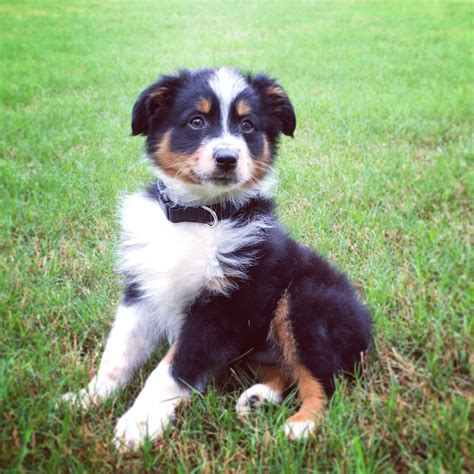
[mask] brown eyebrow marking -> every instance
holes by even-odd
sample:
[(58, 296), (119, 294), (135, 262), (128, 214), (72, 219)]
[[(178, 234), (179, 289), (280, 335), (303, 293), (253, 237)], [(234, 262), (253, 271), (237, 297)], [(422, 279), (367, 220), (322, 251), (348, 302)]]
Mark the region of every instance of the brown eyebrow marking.
[(206, 114), (210, 112), (211, 108), (211, 103), (208, 99), (202, 98), (200, 98), (196, 103), (196, 109), (201, 112)]
[(243, 116), (248, 114), (251, 112), (251, 108), (250, 105), (244, 100), (242, 99), (237, 102), (236, 107), (237, 114), (240, 116)]

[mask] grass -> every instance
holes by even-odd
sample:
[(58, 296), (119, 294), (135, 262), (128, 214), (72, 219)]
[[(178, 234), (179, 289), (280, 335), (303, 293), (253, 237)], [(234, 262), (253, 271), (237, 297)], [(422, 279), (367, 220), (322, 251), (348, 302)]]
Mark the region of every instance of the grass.
[[(215, 2), (119, 2), (30, 0), (21, 2), (3, 1), (0, 8), (2, 74), (1, 165), (0, 422), (0, 469), (5, 472), (102, 472), (106, 471), (213, 472), (473, 472), (473, 437), (469, 423), (472, 407), (472, 310), (474, 302), (472, 243), (473, 161), (473, 4), (431, 3), (371, 3)], [(114, 269), (114, 250), (117, 240), (116, 205), (120, 194), (139, 188), (150, 176), (142, 155), (143, 139), (129, 137), (130, 110), (138, 93), (158, 75), (182, 67), (233, 65), (252, 72), (262, 70), (277, 76), (294, 102), (299, 122), (295, 140), (283, 139), (278, 163), (280, 216), (294, 236), (330, 257), (351, 275), (374, 314), (377, 340), (364, 376), (349, 387), (342, 381), (314, 440), (289, 444), (278, 429), (295, 406), (294, 392), (279, 409), (270, 408), (243, 426), (232, 411), (237, 396), (252, 380), (235, 370), (225, 383), (212, 383), (204, 397), (197, 397), (162, 441), (135, 455), (119, 456), (111, 447), (113, 424), (128, 407), (158, 358), (159, 353), (124, 392), (93, 412), (56, 411), (53, 406), (64, 391), (81, 388), (97, 365), (121, 290)]]

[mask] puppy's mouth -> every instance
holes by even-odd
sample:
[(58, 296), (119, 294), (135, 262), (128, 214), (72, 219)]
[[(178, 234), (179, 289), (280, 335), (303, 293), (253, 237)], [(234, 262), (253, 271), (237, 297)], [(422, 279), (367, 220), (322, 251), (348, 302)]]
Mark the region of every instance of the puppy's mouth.
[(225, 186), (238, 183), (238, 180), (234, 177), (210, 177), (208, 181), (216, 185)]
[(234, 174), (230, 175), (214, 174), (208, 175), (203, 175), (199, 177), (202, 184), (208, 183), (217, 186), (230, 186), (235, 185), (239, 183), (239, 179)]

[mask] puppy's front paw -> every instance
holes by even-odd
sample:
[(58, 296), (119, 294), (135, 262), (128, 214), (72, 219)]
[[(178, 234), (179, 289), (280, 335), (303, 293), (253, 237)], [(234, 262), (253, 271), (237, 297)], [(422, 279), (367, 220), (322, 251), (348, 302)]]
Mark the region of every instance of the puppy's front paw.
[(265, 384), (255, 384), (244, 392), (240, 396), (236, 404), (236, 410), (239, 417), (245, 420), (252, 408), (256, 408), (260, 407), (262, 403), (266, 402), (274, 404), (279, 404), (282, 399), (281, 395)]
[(117, 449), (122, 450), (127, 449), (136, 450), (140, 448), (147, 437), (151, 440), (161, 437), (166, 428), (172, 420), (174, 415), (174, 409), (170, 404), (157, 402), (156, 401), (148, 406), (138, 405), (132, 406), (119, 420), (114, 431), (114, 443)]
[(92, 405), (97, 404), (97, 397), (86, 389), (82, 389), (78, 392), (68, 392), (62, 396), (57, 404), (58, 407), (62, 405), (67, 405), (77, 407), (84, 410), (88, 408)]

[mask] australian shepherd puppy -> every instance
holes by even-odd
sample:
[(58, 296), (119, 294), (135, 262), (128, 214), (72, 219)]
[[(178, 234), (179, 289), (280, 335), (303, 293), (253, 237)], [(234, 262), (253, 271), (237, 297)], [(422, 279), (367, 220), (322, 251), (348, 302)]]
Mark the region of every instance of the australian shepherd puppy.
[(65, 397), (84, 406), (100, 402), (125, 384), (164, 339), (170, 343), (169, 351), (151, 374), (134, 404), (119, 420), (115, 429), (116, 445), (134, 449), (142, 445), (146, 437), (153, 439), (160, 437), (172, 419), (179, 404), (189, 400), (194, 390), (202, 391), (212, 373), (243, 355), (261, 368), (261, 382), (247, 389), (237, 401), (236, 410), (243, 418), (262, 402), (280, 403), (285, 386), (296, 383), (302, 408), (285, 423), (284, 430), (288, 438), (301, 438), (313, 431), (334, 389), (334, 379), (337, 373), (352, 373), (371, 340), (371, 318), (346, 276), (332, 266), (322, 257), (291, 239), (278, 221), (270, 194), (277, 143), (281, 133), (292, 137), (296, 124), (294, 110), (285, 91), (277, 82), (263, 74), (247, 75), (228, 68), (185, 71), (163, 77), (143, 91), (132, 109), (132, 133), (147, 136), (147, 150), (156, 178), (147, 189), (127, 197), (122, 206), (122, 238), (120, 248), (120, 267), (125, 283), (125, 288), (97, 375), (80, 394), (69, 394)]

